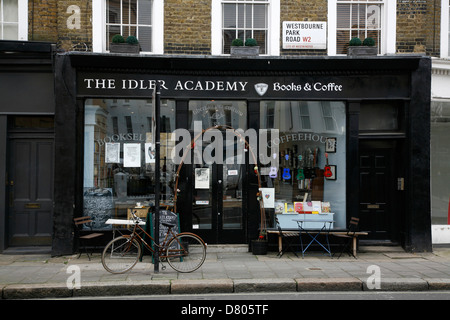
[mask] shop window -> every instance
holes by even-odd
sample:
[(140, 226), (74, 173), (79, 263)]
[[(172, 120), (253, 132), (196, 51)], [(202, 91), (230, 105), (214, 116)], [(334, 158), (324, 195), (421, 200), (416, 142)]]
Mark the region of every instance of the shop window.
[(326, 131), (334, 131), (335, 129), (335, 125), (334, 118), (332, 112), (330, 103), (326, 102), (322, 102), (322, 113), (324, 121)]
[[(266, 212), (270, 215), (277, 214), (281, 215), (292, 214), (334, 214), (335, 227), (344, 227), (346, 216), (346, 119), (345, 104), (341, 102), (329, 101), (324, 102), (316, 101), (261, 101), (260, 106), (260, 129), (278, 129), (278, 137), (270, 137), (266, 153), (278, 158), (279, 168), (274, 168), (269, 165), (262, 165), (261, 172), (264, 192), (273, 192), (275, 198), (272, 210), (269, 206)], [(267, 115), (273, 113), (272, 126), (268, 126)], [(294, 217), (285, 216), (288, 222), (293, 223)], [(323, 175), (329, 168), (333, 174)]]
[(450, 171), (450, 146), (448, 142), (448, 138), (450, 130), (450, 103), (445, 101), (432, 101), (431, 106), (431, 190), (432, 224), (445, 225), (447, 224), (449, 204), (450, 186), (448, 182), (448, 174)]
[[(154, 205), (155, 173), (154, 147), (152, 122), (148, 120), (153, 111), (153, 106), (146, 100), (135, 100), (91, 99), (85, 101), (84, 179), (84, 215), (92, 216), (95, 223), (95, 228), (106, 228), (104, 222), (110, 218), (126, 219), (130, 209), (140, 206), (146, 209)], [(161, 117), (166, 124), (165, 129), (161, 128), (160, 140), (161, 196), (163, 202), (170, 204), (174, 196), (173, 189), (175, 178), (175, 166), (171, 160), (170, 154), (173, 147), (172, 134), (168, 129), (175, 127), (175, 102), (171, 100), (161, 100)]]
[(54, 126), (54, 121), (53, 117), (49, 116), (17, 116), (13, 117), (9, 117), (10, 121), (9, 126), (11, 130), (53, 130)]
[(311, 129), (308, 104), (305, 102), (298, 102), (300, 103), (300, 107), (299, 112), (302, 129), (309, 130)]
[(202, 124), (202, 128), (205, 129), (216, 126), (225, 126), (236, 129), (247, 129), (247, 120), (247, 106), (245, 101), (229, 101), (221, 100), (217, 101), (213, 100), (209, 101), (205, 100), (191, 100), (189, 103), (189, 117), (188, 121), (190, 130), (194, 130), (194, 122), (199, 120)]
[(366, 103), (361, 105), (360, 114), (360, 119), (359, 128), (361, 133), (368, 132), (383, 132), (392, 133), (402, 131), (402, 108), (397, 104), (393, 103)]

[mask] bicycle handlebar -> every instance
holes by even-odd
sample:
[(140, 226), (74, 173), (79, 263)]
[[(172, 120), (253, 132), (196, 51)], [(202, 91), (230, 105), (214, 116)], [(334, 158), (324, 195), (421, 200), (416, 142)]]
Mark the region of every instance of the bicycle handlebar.
[(133, 217), (133, 221), (136, 223), (142, 222), (142, 219), (136, 215), (136, 211), (135, 210), (131, 210), (132, 215)]

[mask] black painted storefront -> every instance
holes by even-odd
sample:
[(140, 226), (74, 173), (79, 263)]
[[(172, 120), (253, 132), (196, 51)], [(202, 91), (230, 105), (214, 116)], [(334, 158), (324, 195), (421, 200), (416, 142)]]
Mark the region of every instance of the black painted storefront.
[(55, 106), (53, 57), (55, 52), (55, 44), (43, 42), (0, 40), (0, 93), (2, 101), (0, 105), (0, 182), (0, 249), (0, 253), (9, 248), (18, 247), (44, 247), (48, 249), (52, 242), (53, 198), (54, 130), (54, 119)]
[[(72, 218), (83, 215), (84, 110), (85, 98), (151, 99), (153, 85), (156, 80), (161, 86), (161, 98), (174, 99), (176, 110), (176, 128), (188, 128), (188, 110), (190, 100), (215, 99), (244, 100), (247, 106), (247, 128), (260, 128), (260, 100), (290, 100), (339, 101), (345, 103), (346, 123), (346, 148), (345, 153), (346, 177), (346, 219), (355, 216), (367, 217), (361, 228), (373, 228), (374, 239), (387, 239), (399, 243), (408, 251), (431, 251), (430, 197), (429, 178), (431, 59), (424, 57), (402, 57), (350, 58), (345, 57), (279, 58), (260, 57), (249, 59), (235, 59), (226, 57), (136, 56), (81, 53), (69, 53), (56, 56), (55, 75), (56, 108), (55, 117), (55, 169), (53, 255), (72, 253), (73, 247)], [(258, 236), (259, 206), (255, 195), (258, 187), (252, 164), (246, 164), (243, 194), (244, 229), (237, 242), (246, 243)], [(385, 105), (396, 105), (399, 127), (396, 131), (361, 127), (361, 119), (367, 119), (367, 112)], [(389, 177), (388, 192), (390, 199), (366, 199), (372, 192), (365, 186), (371, 182), (362, 178), (381, 174), (369, 164), (371, 157), (385, 162), (388, 168), (382, 173)], [(194, 181), (187, 179), (179, 187), (186, 191), (179, 195), (177, 206), (186, 212), (181, 219), (181, 230), (192, 230), (192, 192), (188, 190)], [(380, 221), (370, 221), (370, 210), (377, 210), (383, 214)], [(388, 209), (369, 201), (389, 202)], [(181, 173), (186, 175), (192, 169), (186, 164)]]

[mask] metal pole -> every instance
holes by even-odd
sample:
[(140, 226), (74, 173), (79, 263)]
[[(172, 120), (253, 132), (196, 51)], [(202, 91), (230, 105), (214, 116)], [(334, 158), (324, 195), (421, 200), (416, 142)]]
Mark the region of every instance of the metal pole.
[[(154, 112), (153, 112), (155, 124), (155, 132), (151, 132), (154, 136), (155, 146), (155, 200), (154, 223), (154, 239), (155, 243), (159, 245), (159, 227), (160, 195), (160, 88), (158, 83), (156, 81), (153, 96), (153, 104)], [(154, 262), (154, 272), (159, 274), (159, 248), (155, 245)]]

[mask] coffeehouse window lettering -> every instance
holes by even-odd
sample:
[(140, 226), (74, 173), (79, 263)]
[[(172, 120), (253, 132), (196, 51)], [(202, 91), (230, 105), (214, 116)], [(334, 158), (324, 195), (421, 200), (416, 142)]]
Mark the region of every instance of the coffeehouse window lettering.
[[(106, 228), (104, 222), (110, 218), (127, 218), (131, 209), (138, 208), (138, 212), (145, 217), (149, 207), (154, 205), (155, 176), (154, 131), (152, 118), (153, 108), (151, 100), (137, 99), (87, 99), (85, 103), (84, 173), (84, 214), (93, 217), (95, 228)], [(171, 131), (175, 126), (175, 102), (171, 100), (161, 100), (160, 166), (161, 170), (160, 184), (162, 201), (168, 204), (173, 200), (174, 194), (173, 190), (176, 168), (171, 159), (170, 154), (174, 144), (171, 140)]]
[[(332, 216), (334, 223), (334, 227), (344, 227), (346, 215), (346, 119), (345, 104), (341, 102), (327, 101), (261, 101), (260, 106), (260, 129), (278, 129), (278, 137), (269, 138), (268, 149), (266, 154), (278, 159), (278, 168), (273, 166), (273, 162), (261, 167), (263, 195), (267, 199), (273, 196), (273, 201), (264, 201), (267, 212), (278, 215), (319, 214)], [(286, 217), (286, 221), (292, 222), (292, 218)]]

